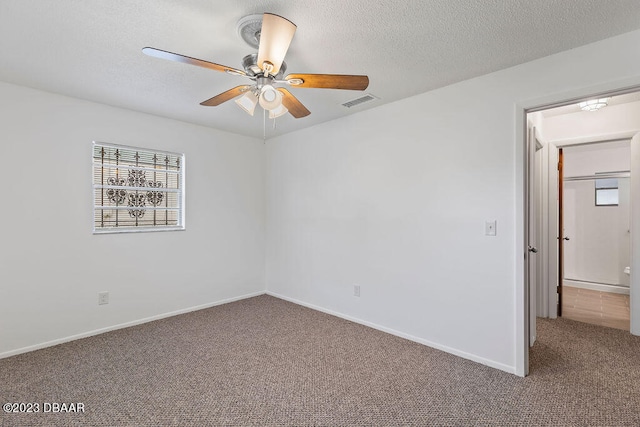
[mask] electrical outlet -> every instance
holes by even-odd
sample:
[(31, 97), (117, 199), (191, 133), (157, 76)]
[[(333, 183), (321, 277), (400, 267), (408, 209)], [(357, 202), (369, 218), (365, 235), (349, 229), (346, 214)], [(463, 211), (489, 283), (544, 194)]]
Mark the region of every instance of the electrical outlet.
[(103, 291), (98, 293), (98, 304), (100, 305), (104, 305), (109, 303), (109, 294), (107, 291)]
[(354, 285), (354, 296), (359, 297), (360, 297), (360, 285)]

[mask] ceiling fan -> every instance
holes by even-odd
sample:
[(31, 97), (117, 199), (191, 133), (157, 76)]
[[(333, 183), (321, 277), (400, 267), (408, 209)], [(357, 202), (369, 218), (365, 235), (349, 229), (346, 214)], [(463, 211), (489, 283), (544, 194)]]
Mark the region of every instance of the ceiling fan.
[(185, 63), (249, 78), (254, 83), (237, 86), (200, 103), (204, 106), (217, 106), (225, 102), (238, 97), (236, 103), (252, 116), (258, 102), (264, 110), (269, 112), (269, 118), (276, 118), (288, 112), (295, 118), (309, 116), (310, 112), (288, 89), (276, 85), (287, 85), (293, 87), (330, 89), (365, 90), (370, 82), (367, 75), (306, 74), (290, 74), (283, 78), (286, 67), (284, 59), (296, 29), (296, 25), (281, 16), (265, 12), (262, 16), (261, 28), (255, 33), (259, 41), (258, 52), (244, 57), (243, 62), (244, 71), (198, 59), (150, 47), (142, 48), (143, 53), (155, 57)]

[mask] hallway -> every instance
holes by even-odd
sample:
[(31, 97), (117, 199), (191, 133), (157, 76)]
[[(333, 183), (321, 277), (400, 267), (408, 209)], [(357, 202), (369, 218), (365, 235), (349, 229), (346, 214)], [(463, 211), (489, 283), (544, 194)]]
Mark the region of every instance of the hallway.
[(629, 331), (630, 329), (630, 312), (629, 295), (591, 290), (574, 287), (564, 286), (563, 292), (562, 317), (573, 320)]

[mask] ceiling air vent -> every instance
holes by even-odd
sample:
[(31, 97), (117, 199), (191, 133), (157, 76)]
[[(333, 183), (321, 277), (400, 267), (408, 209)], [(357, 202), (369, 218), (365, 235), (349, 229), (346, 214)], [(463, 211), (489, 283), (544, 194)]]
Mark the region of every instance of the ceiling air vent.
[(343, 106), (349, 108), (368, 102), (375, 100), (380, 98), (370, 94), (365, 94), (365, 95), (361, 97), (341, 104)]

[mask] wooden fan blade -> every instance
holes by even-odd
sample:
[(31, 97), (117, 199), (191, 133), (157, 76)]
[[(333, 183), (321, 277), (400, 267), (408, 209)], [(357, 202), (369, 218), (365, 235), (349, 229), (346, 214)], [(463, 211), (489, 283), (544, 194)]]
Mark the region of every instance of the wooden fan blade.
[(210, 62), (186, 56), (150, 47), (146, 47), (141, 50), (147, 55), (163, 59), (199, 66), (217, 71), (246, 76), (245, 72), (240, 70)]
[(207, 100), (200, 103), (200, 105), (207, 106), (217, 106), (242, 94), (249, 90), (252, 87), (248, 85), (242, 85), (233, 88), (217, 95)]
[[(276, 75), (279, 71), (297, 27), (290, 21), (280, 16), (268, 13), (264, 13), (260, 33), (260, 41), (258, 53), (257, 64), (263, 71), (269, 71), (269, 74)], [(265, 61), (270, 65), (271, 69), (265, 68)]]
[(321, 74), (290, 74), (284, 78), (287, 80), (297, 79), (302, 80), (302, 84), (291, 84), (295, 87), (317, 88), (336, 89), (359, 90), (364, 90), (368, 87), (369, 81), (368, 76), (364, 75), (343, 75)]
[(285, 88), (278, 88), (277, 90), (283, 94), (283, 98), (282, 103), (288, 110), (291, 115), (296, 118), (304, 117), (309, 115), (310, 111), (293, 95)]

